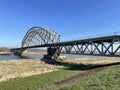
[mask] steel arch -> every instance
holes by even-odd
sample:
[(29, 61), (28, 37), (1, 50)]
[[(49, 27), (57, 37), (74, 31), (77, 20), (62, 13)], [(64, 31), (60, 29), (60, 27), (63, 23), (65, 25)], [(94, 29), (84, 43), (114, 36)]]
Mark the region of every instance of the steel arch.
[(28, 30), (28, 31), (24, 37), (22, 43), (22, 47), (34, 46), (37, 45), (48, 44), (59, 43), (60, 41), (60, 36), (57, 32), (47, 29), (40, 27), (32, 27), (32, 28)]

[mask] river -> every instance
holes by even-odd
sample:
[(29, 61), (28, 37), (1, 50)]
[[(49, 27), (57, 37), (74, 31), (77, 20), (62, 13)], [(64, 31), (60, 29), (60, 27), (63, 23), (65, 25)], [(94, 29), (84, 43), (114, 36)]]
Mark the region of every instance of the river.
[[(12, 60), (16, 59), (14, 60), (19, 59), (38, 59), (43, 58), (43, 55), (37, 55), (39, 54), (35, 55), (22, 56), (8, 55), (2, 55), (4, 56), (0, 55), (0, 60)], [(79, 55), (71, 54), (66, 54), (66, 58), (88, 58), (92, 57), (93, 58), (98, 56), (83, 55)]]

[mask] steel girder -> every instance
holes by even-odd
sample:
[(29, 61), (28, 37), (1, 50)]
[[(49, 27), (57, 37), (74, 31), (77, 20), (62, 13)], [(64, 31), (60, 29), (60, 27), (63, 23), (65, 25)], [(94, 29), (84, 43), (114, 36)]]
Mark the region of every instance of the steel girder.
[(59, 43), (60, 41), (60, 35), (58, 33), (51, 30), (46, 29), (39, 27), (32, 27), (26, 34), (23, 39), (22, 43), (22, 47), (34, 46), (37, 45), (48, 44)]
[(119, 56), (120, 55), (119, 50), (120, 52), (120, 43), (118, 39), (117, 43), (116, 45), (116, 41), (112, 40), (111, 42), (103, 42), (102, 39), (100, 43), (93, 42), (83, 43), (74, 43), (70, 45), (64, 45), (64, 44), (59, 47), (59, 53), (68, 54), (76, 54), (87, 55), (85, 54), (90, 55), (102, 55), (105, 56), (103, 55), (107, 56), (105, 55), (109, 56), (113, 56), (111, 55), (116, 56), (116, 55)]

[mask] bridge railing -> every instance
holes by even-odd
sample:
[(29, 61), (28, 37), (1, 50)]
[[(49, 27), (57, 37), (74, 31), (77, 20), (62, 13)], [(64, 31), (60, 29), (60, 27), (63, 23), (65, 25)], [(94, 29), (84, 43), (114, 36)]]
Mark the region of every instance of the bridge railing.
[(62, 42), (70, 41), (79, 40), (87, 39), (96, 38), (109, 36), (116, 36), (120, 35), (120, 32), (115, 32), (111, 33), (101, 34), (91, 36), (81, 37), (74, 39), (66, 40), (62, 40)]

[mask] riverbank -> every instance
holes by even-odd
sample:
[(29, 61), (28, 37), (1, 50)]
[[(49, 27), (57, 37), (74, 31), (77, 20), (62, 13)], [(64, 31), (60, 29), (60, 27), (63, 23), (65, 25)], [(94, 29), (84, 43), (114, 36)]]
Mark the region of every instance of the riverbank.
[[(82, 75), (82, 73), (87, 72), (87, 71), (98, 67), (114, 65), (116, 65), (112, 63), (116, 63), (120, 62), (120, 58), (108, 57), (101, 57), (97, 58), (75, 58), (69, 59), (55, 60), (31, 59), (12, 60), (10, 60), (0, 61), (0, 67), (1, 81), (3, 77), (4, 77), (8, 79), (3, 79), (0, 83), (1, 90), (20, 90), (18, 89), (25, 90), (36, 90), (46, 88), (52, 85), (57, 85), (54, 83), (61, 82), (66, 80), (70, 80), (69, 78), (73, 76), (75, 79), (77, 74), (78, 76), (78, 73)], [(14, 87), (12, 86), (13, 84), (14, 82)], [(7, 78), (8, 76), (10, 78)], [(47, 72), (44, 72), (45, 71)], [(15, 77), (12, 77), (13, 76)]]
[(66, 59), (68, 58), (62, 60), (67, 63), (67, 62), (70, 63), (83, 64), (108, 64), (113, 63), (120, 62), (120, 57), (97, 57), (91, 58), (93, 57), (89, 58), (91, 57), (86, 57), (82, 58), (72, 58)]
[(29, 52), (24, 52), (21, 54), (25, 56), (30, 55), (46, 55), (47, 53), (47, 51), (45, 51), (33, 52), (27, 51)]
[(6, 55), (13, 55), (13, 53), (11, 52), (0, 52), (0, 55), (3, 55), (1, 56)]
[[(48, 53), (46, 51), (34, 52), (25, 52), (27, 51), (24, 52), (21, 54), (25, 56), (30, 55), (44, 55)], [(14, 53), (12, 52), (0, 52), (0, 55), (14, 55)]]
[(39, 59), (33, 59), (35, 60), (31, 59), (21, 59), (17, 60), (8, 60), (0, 61), (0, 81), (4, 81), (12, 79), (12, 78), (25, 77), (33, 75), (36, 75), (50, 72), (55, 71), (58, 69), (58, 66), (52, 65), (45, 63)]
[[(59, 65), (55, 65), (54, 62), (53, 62), (50, 60), (43, 61), (42, 59), (21, 59), (17, 60), (17, 59), (15, 60), (1, 60), (0, 63), (0, 81), (3, 81), (8, 80), (13, 78), (22, 77), (26, 77), (28, 76), (40, 74), (50, 72), (57, 70), (60, 66)], [(73, 58), (58, 60), (59, 61), (65, 63), (69, 65), (69, 64), (82, 65), (80, 64), (89, 65), (87, 64), (92, 65), (97, 65), (114, 63), (120, 62), (120, 58), (118, 57), (103, 57), (93, 58), (89, 58), (85, 57), (87, 58)], [(52, 63), (54, 64), (49, 64)]]

